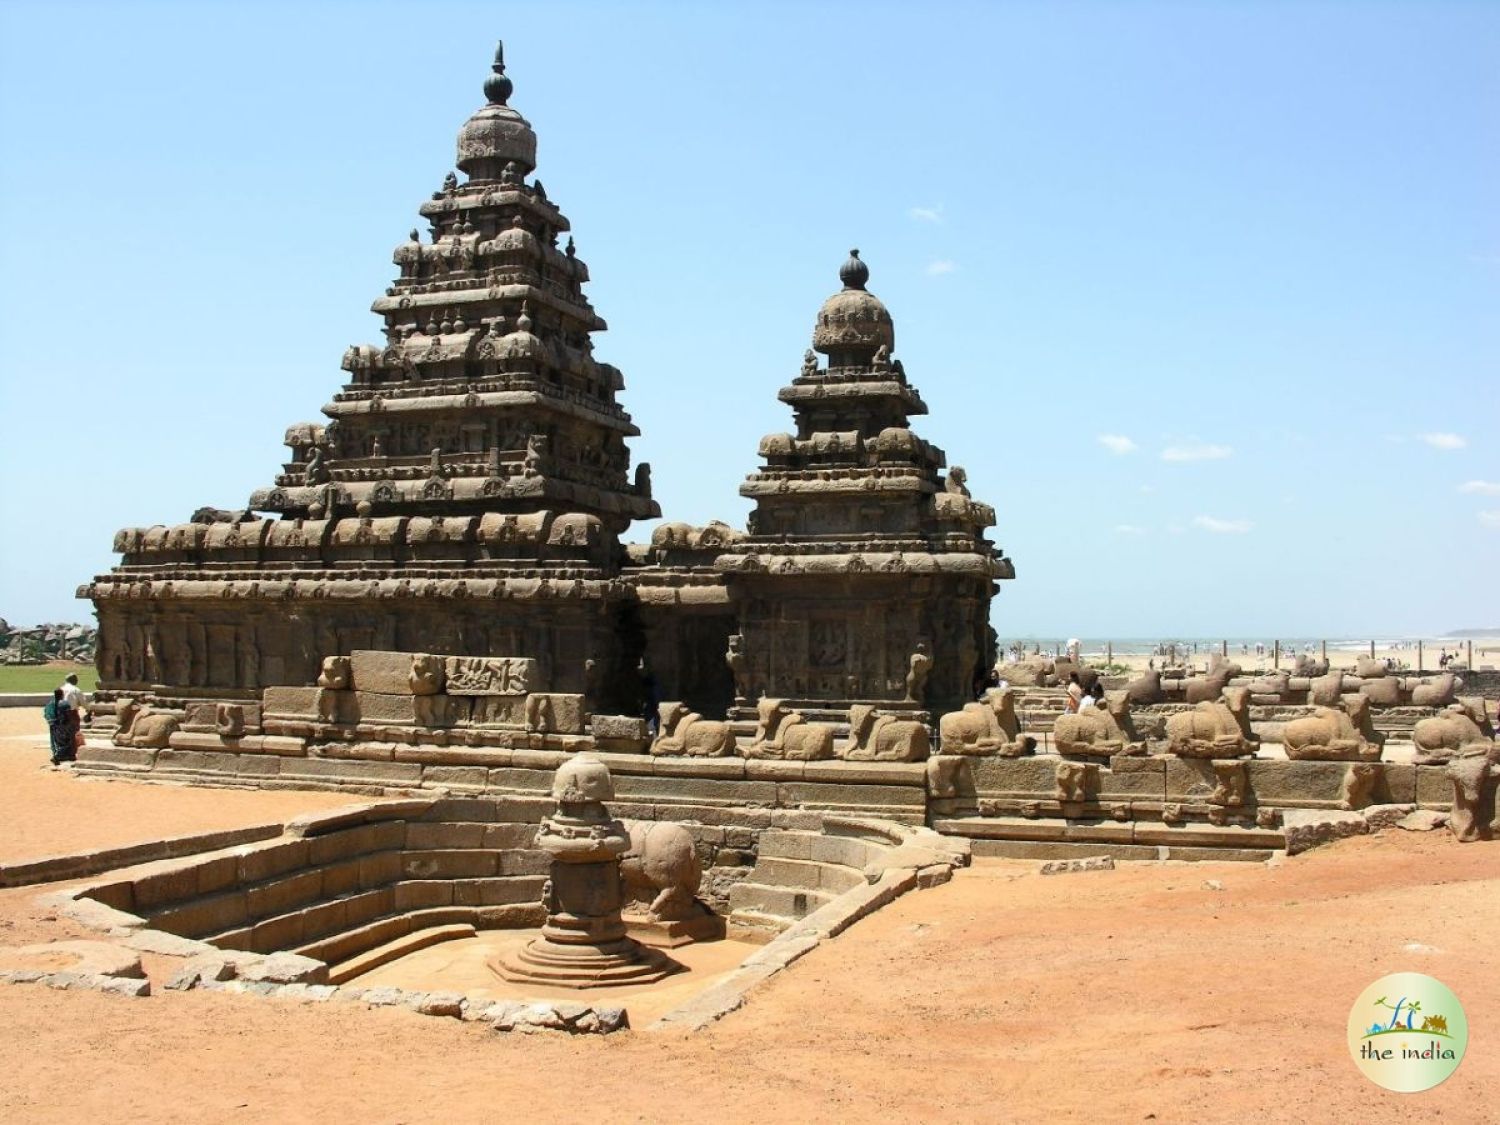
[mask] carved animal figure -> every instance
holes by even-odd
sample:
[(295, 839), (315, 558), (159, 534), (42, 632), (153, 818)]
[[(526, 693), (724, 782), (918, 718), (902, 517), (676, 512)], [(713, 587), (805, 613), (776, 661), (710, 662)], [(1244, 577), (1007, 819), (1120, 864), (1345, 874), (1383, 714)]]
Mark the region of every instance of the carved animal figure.
[(408, 682), (413, 695), (432, 695), (438, 693), (442, 690), (445, 672), (444, 659), (440, 656), (429, 654), (413, 654)]
[(1019, 687), (1048, 686), (1055, 683), (1055, 662), (1049, 658), (1029, 657), (1020, 661), (1003, 664), (999, 669), (1001, 676), (1011, 684)]
[(944, 714), (939, 720), (940, 752), (944, 754), (1020, 756), (1032, 753), (1036, 745), (1035, 738), (1021, 735), (1014, 707), (1015, 692), (1009, 688), (988, 691), (981, 701), (965, 704), (961, 711)]
[(1376, 782), (1380, 778), (1383, 767), (1377, 762), (1354, 762), (1347, 766), (1342, 780), (1339, 807), (1347, 812), (1369, 805)]
[(1453, 673), (1444, 673), (1437, 676), (1418, 681), (1411, 689), (1411, 703), (1415, 706), (1441, 707), (1453, 703), (1459, 682)]
[(1087, 801), (1097, 777), (1097, 765), (1065, 761), (1057, 764), (1054, 772), (1055, 786), (1053, 799), (1064, 804)]
[(1458, 758), (1450, 763), (1445, 772), (1453, 786), (1454, 796), (1449, 825), (1459, 842), (1472, 842), (1493, 837), (1500, 829), (1500, 803), (1495, 795), (1500, 779), (1500, 744), (1493, 744), (1486, 751)]
[(150, 707), (143, 707), (131, 699), (116, 706), (117, 729), (113, 739), (116, 745), (143, 748), (166, 748), (171, 735), (177, 732), (180, 726), (180, 718), (173, 714), (153, 711)]
[(329, 656), (323, 658), (321, 669), (317, 682), (320, 687), (333, 690), (345, 690), (350, 687), (352, 679), (352, 666), (349, 656)]
[(1128, 701), (1133, 705), (1146, 705), (1163, 702), (1166, 697), (1162, 684), (1161, 672), (1149, 669), (1136, 679), (1129, 682), (1124, 690)]
[(1292, 671), (1292, 675), (1305, 678), (1313, 678), (1327, 675), (1329, 670), (1329, 661), (1323, 657), (1315, 658), (1303, 653), (1296, 656)]
[(622, 857), (620, 866), (628, 899), (649, 903), (646, 916), (653, 921), (683, 920), (697, 912), (696, 893), (701, 885), (701, 866), (693, 836), (684, 826), (670, 822), (625, 820), (631, 845)]
[(1346, 698), (1339, 708), (1318, 707), (1313, 715), (1288, 722), (1283, 729), (1283, 744), (1288, 758), (1296, 760), (1379, 760), (1382, 748), (1382, 739), (1372, 728), (1369, 717), (1370, 701), (1364, 694)]
[(1201, 678), (1195, 677), (1184, 681), (1183, 698), (1185, 702), (1194, 703), (1215, 701), (1219, 698), (1230, 681), (1240, 675), (1242, 670), (1238, 664), (1226, 661), (1219, 664), (1209, 673)]
[(736, 748), (735, 736), (726, 722), (703, 719), (701, 715), (691, 712), (682, 702), (664, 702), (659, 705), (659, 729), (657, 738), (650, 747), (650, 754), (661, 756), (691, 756), (695, 757), (732, 756)]
[(1420, 1030), (1425, 1031), (1433, 1031), (1447, 1034), (1447, 1024), (1446, 1017), (1442, 1015), (1425, 1016)]
[(819, 760), (833, 757), (833, 727), (827, 724), (808, 722), (800, 712), (787, 709), (783, 700), (775, 699), (761, 699), (757, 706), (759, 721), (755, 739), (745, 752), (745, 757), (796, 760)]
[(1167, 720), (1166, 731), (1169, 752), (1179, 757), (1200, 758), (1232, 758), (1254, 753), (1254, 744), (1247, 735), (1248, 723), (1249, 691), (1244, 688), (1223, 689), (1224, 702), (1201, 700), (1194, 710), (1171, 715)]
[(888, 714), (879, 714), (873, 706), (866, 704), (856, 704), (850, 708), (850, 742), (841, 756), (847, 760), (862, 761), (921, 761), (927, 759), (930, 749), (930, 738), (926, 724)]
[(1459, 701), (1442, 714), (1420, 720), (1413, 727), (1412, 740), (1416, 748), (1415, 761), (1420, 764), (1441, 764), (1460, 754), (1467, 747), (1474, 746), (1483, 748), (1494, 739), (1494, 729), (1489, 720), (1483, 698), (1470, 697)]
[(1095, 706), (1079, 712), (1060, 715), (1054, 723), (1053, 738), (1058, 753), (1063, 756), (1113, 756), (1144, 748), (1132, 737), (1130, 721), (1130, 704), (1127, 693), (1111, 692), (1106, 694), (1103, 707)]

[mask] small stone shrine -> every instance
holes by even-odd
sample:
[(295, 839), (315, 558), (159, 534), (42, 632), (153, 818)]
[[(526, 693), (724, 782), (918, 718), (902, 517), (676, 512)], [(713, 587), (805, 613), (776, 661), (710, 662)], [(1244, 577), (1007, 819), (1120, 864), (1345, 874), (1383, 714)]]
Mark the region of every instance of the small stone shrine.
[(682, 968), (658, 950), (641, 944), (629, 937), (622, 917), (623, 889), (620, 860), (632, 844), (625, 824), (612, 817), (603, 802), (614, 798), (612, 778), (603, 760), (583, 753), (566, 761), (556, 772), (552, 793), (558, 804), (556, 814), (542, 821), (535, 845), (552, 856), (550, 876), (543, 895), (548, 917), (540, 935), (513, 954), (497, 957), (491, 967), (506, 980), (575, 988), (588, 988), (654, 982)]

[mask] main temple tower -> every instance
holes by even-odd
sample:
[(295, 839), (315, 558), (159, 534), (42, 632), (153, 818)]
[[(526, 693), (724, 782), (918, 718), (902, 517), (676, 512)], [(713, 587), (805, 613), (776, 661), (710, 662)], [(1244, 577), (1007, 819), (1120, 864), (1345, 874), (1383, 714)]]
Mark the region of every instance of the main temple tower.
[(384, 342), (348, 348), (342, 364), (350, 379), (324, 408), (325, 422), (293, 425), (285, 436), (291, 455), (269, 487), (255, 491), (244, 511), (201, 509), (192, 523), (122, 531), (116, 541), (122, 564), (81, 591), (99, 609), (101, 687), (173, 702), (199, 697), (252, 699), (264, 685), (313, 683), (323, 658), (365, 648), (535, 658), (549, 690), (586, 694), (589, 706), (635, 708), (635, 653), (628, 652), (631, 591), (619, 578), (619, 536), (634, 519), (658, 515), (645, 464), (631, 478), (626, 439), (639, 432), (616, 400), (623, 376), (594, 357), (591, 336), (606, 327), (583, 293), (589, 270), (576, 252), (568, 220), (535, 177), (537, 136), (509, 102), (513, 87), (498, 49), (482, 105), (458, 133), (457, 168), (419, 209), (427, 224), (394, 250), (399, 275), (372, 308), (382, 321)]

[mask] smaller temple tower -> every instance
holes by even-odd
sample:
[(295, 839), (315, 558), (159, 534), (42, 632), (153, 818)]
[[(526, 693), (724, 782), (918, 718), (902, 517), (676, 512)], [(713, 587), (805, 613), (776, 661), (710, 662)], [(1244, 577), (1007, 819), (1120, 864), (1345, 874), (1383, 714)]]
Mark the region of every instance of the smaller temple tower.
[(739, 608), (739, 635), (730, 642), (738, 715), (750, 718), (757, 697), (782, 698), (802, 710), (846, 711), (850, 703), (869, 703), (885, 709), (938, 712), (957, 708), (970, 698), (976, 677), (989, 664), (988, 611), (996, 580), (1014, 577), (1013, 566), (984, 536), (995, 519), (993, 508), (971, 499), (962, 468), (945, 469), (944, 451), (914, 435), (909, 418), (928, 412), (894, 353), (894, 323), (884, 304), (866, 288), (870, 271), (855, 250), (838, 272), (844, 287), (822, 304), (800, 373), (778, 395), (793, 408), (797, 432), (767, 435), (759, 446), (766, 465), (741, 485), (741, 494), (755, 501), (747, 536), (733, 541), (715, 562)]

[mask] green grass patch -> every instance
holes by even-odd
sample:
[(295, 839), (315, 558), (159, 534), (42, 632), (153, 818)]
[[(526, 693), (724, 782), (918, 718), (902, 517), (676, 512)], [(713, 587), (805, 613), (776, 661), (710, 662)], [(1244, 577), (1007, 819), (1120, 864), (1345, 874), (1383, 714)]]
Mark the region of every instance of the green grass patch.
[(80, 688), (86, 692), (92, 692), (97, 684), (97, 674), (93, 665), (82, 665), (69, 662), (56, 662), (42, 665), (0, 666), (0, 693), (20, 693), (24, 694), (50, 692), (62, 684), (64, 676), (71, 672), (77, 672)]

